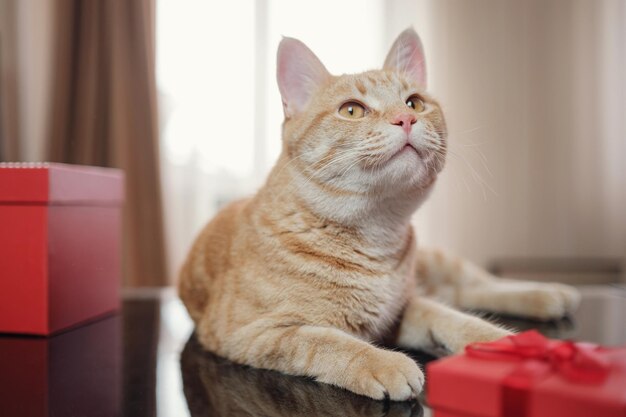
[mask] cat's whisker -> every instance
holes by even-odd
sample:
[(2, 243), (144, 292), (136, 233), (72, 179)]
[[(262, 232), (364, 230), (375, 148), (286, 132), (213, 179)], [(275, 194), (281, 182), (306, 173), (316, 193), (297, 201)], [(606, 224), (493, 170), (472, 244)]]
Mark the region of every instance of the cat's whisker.
[(344, 170), (341, 172), (340, 176), (342, 176), (346, 174), (349, 170), (357, 164), (363, 161), (369, 157), (369, 155), (364, 155), (360, 157), (350, 165)]
[(359, 152), (356, 150), (349, 150), (332, 159), (321, 167), (315, 171), (313, 172), (312, 176), (314, 176), (318, 175), (330, 166), (346, 159), (348, 159), (354, 155), (354, 153)]
[(303, 153), (291, 159), (285, 163), (282, 167), (277, 173), (278, 176), (288, 167), (297, 160), (306, 156), (310, 156), (308, 155), (314, 153), (312, 152), (308, 153)]
[(470, 128), (459, 132), (455, 132), (455, 137), (459, 137), (466, 134), (475, 132), (483, 128), (481, 127), (483, 126), (475, 126), (477, 127)]
[[(324, 165), (319, 169), (324, 169), (326, 165), (328, 165), (334, 162), (342, 156), (351, 154), (355, 152), (355, 148), (349, 148), (347, 149), (343, 149), (336, 153), (324, 157), (317, 162), (317, 164), (324, 163)], [(355, 140), (354, 142), (351, 142), (348, 144), (357, 143)], [(304, 154), (300, 156), (300, 157), (304, 156)], [(300, 158), (298, 157), (297, 157), (293, 159)]]
[[(463, 155), (457, 153), (446, 145), (432, 139), (434, 138), (430, 135), (425, 136), (427, 143), (426, 148), (433, 150), (443, 156), (447, 153), (461, 160), (468, 168), (472, 177), (481, 187), (484, 199), (486, 198), (485, 189), (486, 188), (497, 195), (497, 193), (480, 175), (477, 171)], [(470, 188), (464, 176), (460, 176), (469, 192)], [(492, 177), (493, 176), (487, 166), (483, 165)]]
[(476, 155), (477, 154), (479, 156), (479, 160), (489, 175), (493, 178), (495, 177), (489, 168), (487, 163), (487, 159), (485, 155), (480, 150), (476, 149), (472, 149)]
[[(465, 180), (465, 176), (461, 175), (460, 177), (465, 186), (467, 191), (470, 192), (471, 192), (471, 189), (466, 179)], [(457, 171), (456, 171), (457, 173), (459, 172)]]
[(457, 143), (461, 146), (466, 147), (477, 147), (482, 146), (488, 143), (486, 140), (485, 142), (467, 143)]
[(461, 160), (470, 171), (472, 178), (481, 186), (481, 190), (483, 194), (484, 199), (487, 200), (487, 196), (485, 188), (492, 192), (495, 195), (499, 195), (482, 177), (463, 155), (459, 154), (450, 150), (450, 154), (455, 157)]
[(467, 145), (467, 147), (471, 147), (470, 151), (474, 152), (475, 154), (479, 156), (483, 163), (483, 165), (488, 172), (493, 176), (490, 171), (490, 170), (487, 165), (488, 164), (488, 160), (484, 153), (479, 149), (478, 148), (478, 144), (474, 145)]
[[(327, 163), (320, 168), (316, 170), (307, 177), (304, 183), (299, 186), (295, 191), (299, 191), (308, 185), (312, 179), (318, 176), (322, 172), (326, 169), (335, 164), (342, 161), (347, 160), (354, 156), (354, 153), (358, 153), (359, 149), (351, 149), (337, 155)], [(336, 176), (341, 176), (345, 174), (341, 173)], [(360, 162), (360, 160), (357, 160), (356, 163)], [(294, 181), (292, 180), (290, 183)]]
[[(310, 151), (308, 152), (304, 152), (301, 154), (293, 158), (286, 162), (278, 173), (279, 174), (297, 160), (305, 157), (314, 155), (315, 153), (314, 151)], [(331, 158), (335, 156), (337, 156), (337, 154), (333, 155), (329, 155), (321, 159), (318, 163), (323, 161), (327, 158)], [(356, 141), (348, 142), (348, 144), (358, 144), (357, 140)], [(350, 152), (353, 150), (351, 149), (345, 149), (347, 150), (342, 150), (342, 152)]]
[(454, 184), (455, 190), (457, 194), (460, 192), (459, 178), (457, 176), (456, 168), (453, 164), (452, 166), (452, 170), (454, 173), (453, 178), (454, 176)]

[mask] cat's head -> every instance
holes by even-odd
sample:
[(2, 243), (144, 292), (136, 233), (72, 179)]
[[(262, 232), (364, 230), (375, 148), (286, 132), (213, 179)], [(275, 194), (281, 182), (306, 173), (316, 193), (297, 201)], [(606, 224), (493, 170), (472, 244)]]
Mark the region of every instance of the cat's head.
[(394, 42), (381, 69), (357, 74), (331, 75), (308, 47), (296, 39), (284, 38), (279, 46), (277, 78), (283, 102), (285, 117), (283, 128), (283, 156), (311, 186), (320, 186), (340, 192), (367, 193), (399, 193), (428, 188), (442, 169), (445, 161), (447, 132), (443, 114), (439, 104), (426, 93), (426, 71), (424, 55), (420, 39), (413, 29), (406, 29)]

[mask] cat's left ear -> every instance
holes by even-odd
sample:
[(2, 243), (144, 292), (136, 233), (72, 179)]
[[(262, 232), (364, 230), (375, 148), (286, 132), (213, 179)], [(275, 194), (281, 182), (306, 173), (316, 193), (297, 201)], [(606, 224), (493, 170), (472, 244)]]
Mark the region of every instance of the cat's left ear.
[(421, 40), (413, 28), (408, 28), (400, 34), (393, 44), (385, 60), (383, 69), (395, 70), (403, 73), (414, 81), (421, 87), (425, 89), (427, 81), (425, 59)]
[(278, 50), (277, 63), (277, 79), (283, 103), (283, 107), (286, 119), (303, 111), (317, 89), (328, 80), (331, 76), (319, 59), (306, 45), (297, 39), (285, 37), (280, 43)]

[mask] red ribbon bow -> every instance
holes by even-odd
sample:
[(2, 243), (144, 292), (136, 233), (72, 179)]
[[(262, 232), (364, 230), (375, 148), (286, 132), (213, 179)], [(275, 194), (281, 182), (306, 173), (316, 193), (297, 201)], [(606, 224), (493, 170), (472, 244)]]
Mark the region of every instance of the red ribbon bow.
[(467, 356), (494, 360), (523, 361), (522, 366), (513, 373), (524, 379), (536, 379), (552, 372), (556, 372), (570, 381), (579, 383), (592, 384), (602, 383), (607, 377), (610, 371), (612, 353), (618, 350), (606, 348), (598, 345), (587, 343), (577, 343), (570, 341), (556, 341), (548, 339), (533, 329), (492, 342), (471, 344), (466, 347)]
[(509, 336), (493, 342), (469, 344), (466, 348), (466, 354), (471, 357), (493, 360), (520, 361), (520, 365), (502, 381), (502, 406), (501, 415), (509, 417), (525, 417), (529, 415), (529, 396), (533, 385), (540, 380), (556, 373), (575, 383), (594, 384), (601, 384), (606, 380), (613, 366), (624, 363), (624, 357), (626, 353), (626, 347), (612, 349), (588, 343), (577, 343), (570, 341), (559, 341), (549, 340), (535, 330), (531, 330), (518, 334)]

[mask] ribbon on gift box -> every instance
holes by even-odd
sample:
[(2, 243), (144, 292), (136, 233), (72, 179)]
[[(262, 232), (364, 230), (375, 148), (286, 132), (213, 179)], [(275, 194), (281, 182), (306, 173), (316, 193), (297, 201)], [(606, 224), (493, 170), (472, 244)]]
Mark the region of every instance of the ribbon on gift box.
[(618, 357), (623, 358), (626, 353), (626, 347), (620, 348), (609, 348), (589, 343), (551, 340), (546, 338), (535, 330), (530, 330), (492, 342), (471, 344), (466, 347), (466, 354), (470, 357), (494, 360), (519, 361), (520, 365), (503, 380), (502, 415), (509, 417), (524, 417), (528, 415), (528, 401), (531, 389), (537, 382), (555, 373), (574, 383), (589, 384), (602, 384), (611, 372), (612, 366), (617, 364)]

